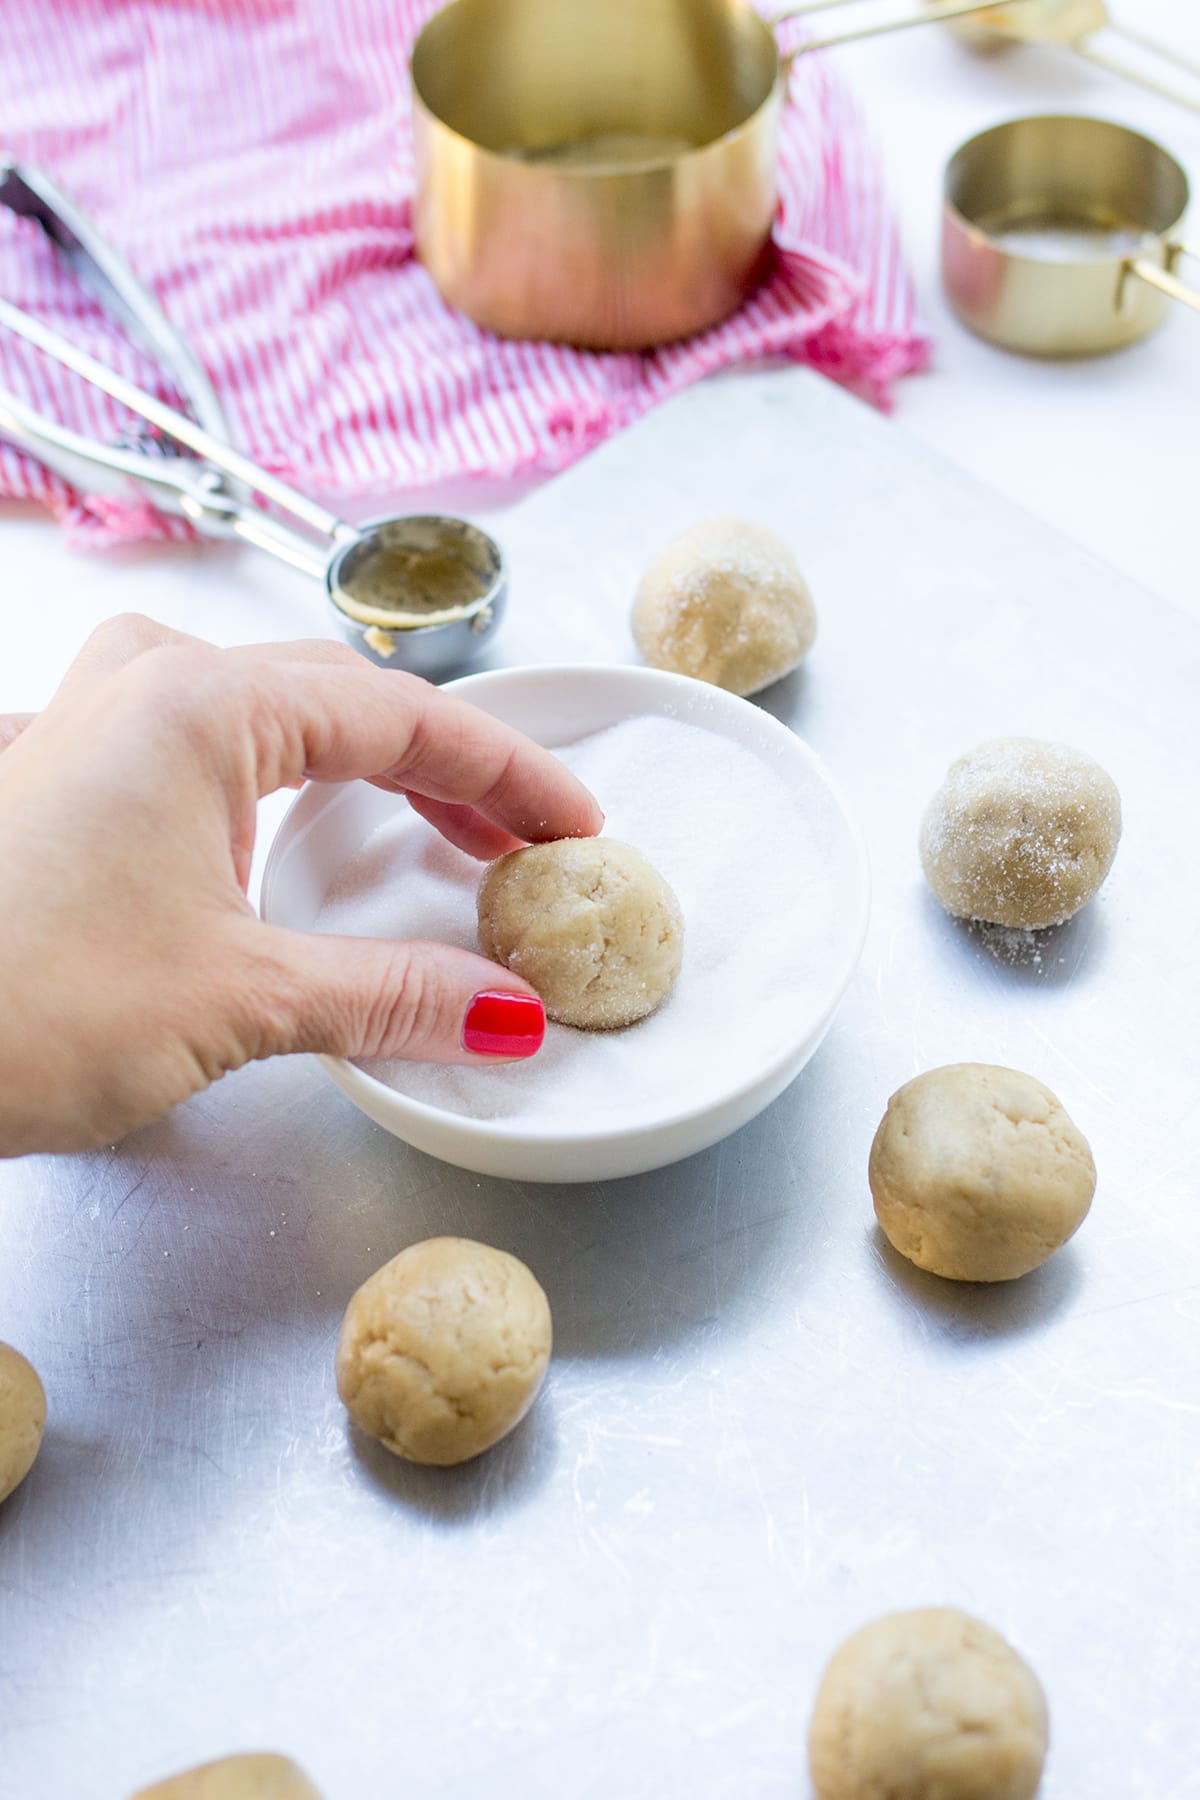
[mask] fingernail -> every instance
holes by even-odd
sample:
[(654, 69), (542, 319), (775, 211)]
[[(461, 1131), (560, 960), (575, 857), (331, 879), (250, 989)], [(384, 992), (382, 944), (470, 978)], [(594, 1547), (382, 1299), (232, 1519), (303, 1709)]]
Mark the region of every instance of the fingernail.
[(487, 991), (474, 995), (464, 1019), (462, 1038), (464, 1047), (473, 1054), (518, 1059), (533, 1056), (541, 1047), (545, 1034), (545, 1014), (541, 999), (527, 995), (500, 991)]

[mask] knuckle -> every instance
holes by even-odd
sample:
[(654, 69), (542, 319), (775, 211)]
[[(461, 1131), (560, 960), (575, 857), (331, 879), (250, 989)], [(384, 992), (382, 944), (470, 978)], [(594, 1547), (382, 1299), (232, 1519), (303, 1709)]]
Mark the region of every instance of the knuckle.
[(377, 993), (369, 1000), (362, 1026), (372, 1054), (395, 1056), (402, 1059), (418, 1054), (428, 1044), (445, 1039), (453, 1029), (453, 1002), (436, 972), (413, 946), (396, 946), (383, 971)]
[(95, 627), (86, 641), (85, 653), (97, 653), (109, 662), (131, 661), (147, 652), (171, 641), (176, 635), (170, 629), (136, 611), (125, 611), (112, 616)]
[(376, 995), (370, 1000), (363, 1024), (368, 1041), (378, 1046), (378, 1052), (403, 1057), (410, 1053), (418, 1038), (422, 1021), (427, 1017), (430, 999), (430, 984), (419, 959), (406, 951), (397, 949), (389, 959)]
[(319, 1041), (330, 1025), (323, 1007), (314, 1015), (312, 1000), (285, 944), (255, 919), (238, 920), (226, 958), (225, 1003), (221, 1009), (222, 1029), (213, 1049), (224, 1070), (273, 1055), (324, 1047)]
[(307, 773), (310, 760), (303, 712), (290, 704), (285, 678), (278, 669), (266, 665), (240, 673), (235, 696), (237, 714), (253, 752), (254, 763), (264, 788), (275, 787), (284, 781)]
[(165, 629), (145, 615), (132, 609), (115, 614), (102, 622), (90, 633), (89, 642), (111, 646), (129, 645), (134, 648), (142, 648), (161, 641)]
[(485, 811), (506, 810), (512, 798), (520, 786), (521, 764), (520, 753), (516, 746), (511, 746), (504, 755), (499, 769), (475, 803)]
[(324, 655), (328, 661), (348, 667), (360, 668), (365, 665), (362, 653), (343, 641), (331, 640), (325, 648)]
[(124, 670), (121, 678), (142, 717), (161, 720), (180, 727), (195, 726), (222, 712), (229, 699), (231, 684), (228, 673), (221, 667), (219, 652), (210, 649), (167, 642), (150, 647)]
[(240, 1062), (290, 1052), (414, 1059), (427, 1055), (433, 1047), (454, 1041), (457, 1021), (455, 994), (422, 953), (424, 946), (397, 943), (386, 958), (359, 958), (349, 944), (324, 939), (318, 952), (314, 941), (252, 921), (252, 947), (243, 940), (238, 981), (226, 990), (230, 998), (229, 1023)]

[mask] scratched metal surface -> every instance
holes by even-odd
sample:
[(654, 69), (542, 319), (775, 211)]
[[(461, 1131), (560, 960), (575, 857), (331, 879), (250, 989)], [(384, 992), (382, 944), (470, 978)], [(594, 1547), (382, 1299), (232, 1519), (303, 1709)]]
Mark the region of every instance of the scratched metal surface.
[[(799, 549), (819, 599), (822, 631), (808, 672), (767, 697), (837, 770), (865, 826), (876, 874), (875, 918), (862, 970), (826, 1045), (790, 1092), (733, 1140), (663, 1174), (580, 1191), (480, 1181), (407, 1150), (367, 1122), (306, 1062), (252, 1069), (107, 1153), (0, 1169), (0, 1332), (34, 1357), (50, 1390), (51, 1428), (36, 1472), (0, 1515), (0, 1793), (15, 1800), (113, 1800), (174, 1767), (250, 1744), (288, 1749), (329, 1794), (782, 1800), (802, 1793), (806, 1712), (823, 1660), (847, 1631), (889, 1607), (955, 1602), (998, 1624), (1031, 1656), (1049, 1691), (1055, 1735), (1045, 1800), (1179, 1800), (1199, 1793), (1194, 1675), (1200, 1659), (1200, 1252), (1196, 1046), (1200, 628), (930, 458), (854, 402), (801, 372), (716, 382), (668, 407), (503, 520), (518, 599), (497, 655), (509, 661), (631, 657), (625, 615), (635, 572), (669, 532), (711, 509), (743, 510), (777, 524)], [(864, 1164), (887, 1094), (918, 1070), (958, 1058), (1006, 1061), (1058, 1090), (1093, 1143), (1101, 1178), (1093, 1215), (1076, 1243), (1034, 1278), (990, 1292), (946, 1287), (897, 1263), (873, 1232)], [(502, 1449), (460, 1472), (410, 1470), (348, 1436), (332, 1384), (331, 1353), (343, 1305), (358, 1282), (405, 1243), (442, 1230), (477, 1235), (527, 1258), (551, 1294), (558, 1352), (536, 1413)], [(1009, 961), (941, 914), (922, 889), (913, 846), (919, 811), (953, 753), (1000, 731), (1060, 735), (1096, 753), (1123, 789), (1126, 837), (1104, 896), (1030, 961)], [(46, 528), (25, 558), (29, 587), (72, 575), (72, 622), (130, 603), (218, 637), (321, 628), (315, 593), (248, 556), (145, 556), (113, 566), (70, 562)], [(21, 643), (15, 606), (0, 616), (0, 705), (44, 689), (69, 646)]]

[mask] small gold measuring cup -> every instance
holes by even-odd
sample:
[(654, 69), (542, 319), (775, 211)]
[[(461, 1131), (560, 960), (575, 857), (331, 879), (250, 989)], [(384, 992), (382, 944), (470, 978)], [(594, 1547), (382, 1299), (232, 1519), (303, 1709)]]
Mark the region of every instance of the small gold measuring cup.
[(1010, 350), (1046, 357), (1085, 356), (1131, 344), (1162, 324), (1171, 298), (1200, 311), (1200, 298), (1175, 273), (1182, 256), (1199, 256), (1178, 235), (1189, 201), (1189, 181), (1177, 161), (1153, 140), (1111, 122), (1079, 116), (1042, 116), (1017, 119), (987, 130), (962, 145), (946, 166), (941, 265), (947, 295), (957, 316), (979, 336)]
[(735, 311), (759, 277), (777, 206), (777, 125), (793, 59), (813, 49), (1029, 1), (950, 0), (936, 13), (919, 9), (883, 23), (808, 41), (782, 54), (774, 31), (787, 20), (858, 0), (805, 0), (767, 21), (745, 0), (453, 0), (425, 26), (413, 49), (412, 74), (417, 179), (414, 218), (417, 252), (445, 298), (479, 324), (503, 336), (557, 341), (595, 349), (647, 348), (700, 332)]

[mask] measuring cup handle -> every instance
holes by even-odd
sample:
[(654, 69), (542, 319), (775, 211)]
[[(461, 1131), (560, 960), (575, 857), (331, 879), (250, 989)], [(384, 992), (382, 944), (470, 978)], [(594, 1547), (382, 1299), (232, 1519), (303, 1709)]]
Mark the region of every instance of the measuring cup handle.
[[(1097, 47), (1090, 40), (1075, 42), (1071, 47), (1076, 55), (1104, 70), (1162, 97), (1191, 112), (1200, 112), (1200, 95), (1189, 93), (1171, 83), (1162, 81), (1123, 58), (1117, 57)], [(1190, 65), (1181, 59), (1172, 57), (1167, 59), (1188, 73)]]
[[(811, 52), (926, 25), (936, 24), (982, 12), (999, 10), (1005, 7), (1026, 4), (1028, 0), (956, 0), (951, 4), (930, 5), (922, 11), (904, 14), (894, 19), (847, 31), (807, 40), (782, 57), (786, 70), (800, 57)], [(801, 4), (790, 6), (771, 20), (773, 29), (796, 18), (846, 5), (857, 4), (860, 0), (804, 0)]]
[(1127, 275), (1139, 279), (1193, 310), (1200, 311), (1200, 292), (1183, 282), (1173, 271), (1181, 256), (1200, 257), (1200, 251), (1181, 243), (1174, 243), (1167, 246), (1167, 266), (1163, 267), (1144, 257), (1134, 259), (1125, 265)]

